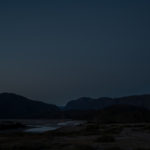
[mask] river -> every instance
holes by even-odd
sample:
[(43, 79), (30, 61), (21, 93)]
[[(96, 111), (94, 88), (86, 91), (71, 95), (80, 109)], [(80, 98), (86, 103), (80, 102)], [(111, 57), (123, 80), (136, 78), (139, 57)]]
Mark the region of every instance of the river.
[(24, 120), (16, 119), (18, 120), (14, 119), (16, 120), (12, 119), (14, 120), (10, 119), (12, 120), (8, 119), (10, 120), (6, 119), (8, 120), (0, 120), (0, 123), (4, 122), (8, 122), (9, 123), (14, 122), (12, 123), (17, 122), (18, 124), (18, 122), (27, 126), (27, 128), (23, 129), (19, 129), (11, 130), (11, 129), (4, 131), (0, 131), (3, 132), (14, 132), (18, 131), (29, 133), (43, 133), (49, 131), (55, 130), (65, 126), (74, 126), (79, 125), (83, 123), (83, 121), (78, 121), (66, 120), (62, 121), (58, 120)]

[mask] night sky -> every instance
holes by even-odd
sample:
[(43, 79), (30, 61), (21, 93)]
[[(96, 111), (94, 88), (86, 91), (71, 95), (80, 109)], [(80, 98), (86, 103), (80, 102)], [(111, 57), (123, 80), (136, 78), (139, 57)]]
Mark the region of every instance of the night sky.
[(150, 93), (150, 0), (34, 0), (17, 0), (4, 0), (0, 2), (0, 92), (11, 92), (23, 95), (33, 99), (55, 104), (62, 105), (68, 101), (74, 99), (84, 96), (97, 97), (104, 97), (102, 96), (115, 97), (129, 95)]

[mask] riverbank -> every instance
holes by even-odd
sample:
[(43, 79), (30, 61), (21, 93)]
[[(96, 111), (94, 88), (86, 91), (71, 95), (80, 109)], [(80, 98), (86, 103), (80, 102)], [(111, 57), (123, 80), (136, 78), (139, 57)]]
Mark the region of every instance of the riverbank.
[(36, 133), (43, 133), (49, 131), (55, 130), (60, 128), (62, 127), (71, 126), (75, 126), (83, 124), (86, 121), (70, 120), (42, 120), (44, 119), (38, 120), (23, 120), (17, 119), (19, 120), (0, 120), (0, 133), (19, 132), (17, 131), (21, 132)]
[(150, 148), (150, 124), (107, 124), (103, 125), (96, 123), (86, 123), (81, 125), (73, 126), (62, 127), (54, 131), (50, 131), (43, 133), (28, 133), (18, 132), (14, 133), (0, 134), (0, 149), (3, 150), (51, 150), (49, 149), (56, 150), (149, 150)]

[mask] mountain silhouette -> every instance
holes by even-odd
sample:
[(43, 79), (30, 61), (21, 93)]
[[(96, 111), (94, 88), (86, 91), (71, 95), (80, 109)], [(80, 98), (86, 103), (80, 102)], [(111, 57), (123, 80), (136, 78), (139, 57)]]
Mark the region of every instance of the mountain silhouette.
[(134, 106), (141, 107), (148, 109), (150, 109), (150, 95), (139, 95), (135, 96), (131, 96), (116, 98), (101, 98), (95, 99), (86, 97), (80, 98), (76, 100), (73, 100), (67, 103), (67, 105), (65, 107), (66, 110), (96, 110), (103, 109), (109, 107), (113, 105), (120, 105), (122, 104)]
[(66, 106), (60, 109), (60, 108), (55, 105), (33, 100), (27, 98), (16, 94), (10, 93), (1, 93), (0, 96), (0, 118), (36, 118), (57, 119), (61, 118), (72, 119), (92, 119), (96, 118), (104, 122), (118, 121), (121, 122), (125, 121), (124, 118), (128, 119), (126, 121), (144, 121), (150, 121), (149, 119), (150, 111), (150, 95), (141, 95), (124, 97), (116, 98), (106, 98), (108, 97), (93, 99), (94, 98), (85, 97), (77, 99), (78, 100), (69, 101)]
[(3, 93), (1, 94), (0, 95), (0, 118), (29, 118), (36, 117), (40, 116), (41, 113), (51, 112), (58, 111), (59, 109), (56, 105), (48, 104), (42, 102), (31, 100), (27, 98), (16, 94), (8, 93)]

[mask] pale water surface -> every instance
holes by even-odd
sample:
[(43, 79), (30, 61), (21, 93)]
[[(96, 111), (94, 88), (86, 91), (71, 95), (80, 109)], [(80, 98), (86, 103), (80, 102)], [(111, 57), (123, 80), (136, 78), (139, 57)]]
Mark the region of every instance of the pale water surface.
[(9, 120), (8, 119), (6, 120), (0, 120), (0, 123), (5, 122), (9, 122), (7, 121), (14, 122), (18, 122), (26, 125), (29, 128), (24, 129), (20, 130), (22, 129), (11, 130), (3, 131), (0, 132), (12, 132), (19, 131), (31, 133), (43, 133), (49, 131), (55, 130), (65, 126), (74, 126), (79, 125), (85, 122), (81, 121), (76, 121), (68, 120), (64, 121), (56, 120), (22, 120), (18, 119), (12, 120), (13, 119)]

